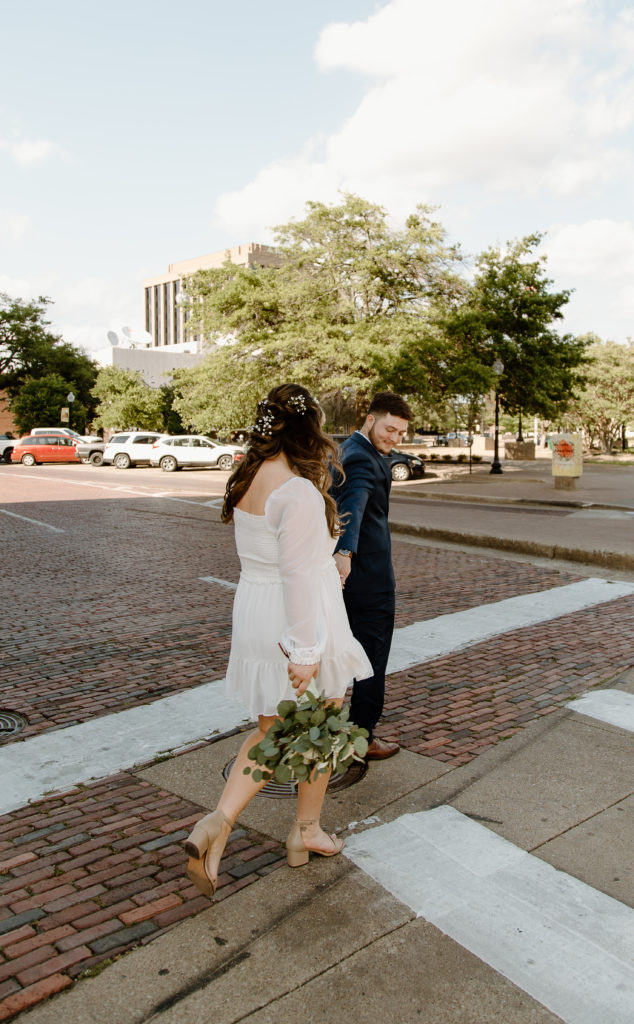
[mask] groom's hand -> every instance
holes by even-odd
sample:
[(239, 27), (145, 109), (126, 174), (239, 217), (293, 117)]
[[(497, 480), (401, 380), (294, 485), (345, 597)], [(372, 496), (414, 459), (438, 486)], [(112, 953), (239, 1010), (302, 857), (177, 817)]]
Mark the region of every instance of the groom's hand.
[(351, 557), (342, 555), (338, 552), (336, 552), (333, 557), (340, 577), (342, 588), (345, 586), (345, 582), (351, 571)]

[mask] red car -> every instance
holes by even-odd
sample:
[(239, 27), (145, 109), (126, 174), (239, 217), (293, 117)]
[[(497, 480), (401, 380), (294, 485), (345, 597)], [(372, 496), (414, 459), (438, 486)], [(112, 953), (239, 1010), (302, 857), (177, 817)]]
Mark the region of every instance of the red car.
[(76, 453), (76, 442), (69, 437), (51, 434), (51, 435), (38, 434), (25, 436), (15, 443), (10, 459), (14, 463), (20, 462), (24, 465), (31, 466), (41, 463), (68, 463), (80, 461)]

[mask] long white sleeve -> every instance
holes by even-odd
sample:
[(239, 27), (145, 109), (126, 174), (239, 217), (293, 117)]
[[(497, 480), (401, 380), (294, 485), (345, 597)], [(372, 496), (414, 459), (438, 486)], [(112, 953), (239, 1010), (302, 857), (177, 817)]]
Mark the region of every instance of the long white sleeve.
[(278, 547), (279, 570), (282, 579), (286, 620), (286, 629), (280, 640), (288, 652), (291, 660), (297, 664), (310, 664), (318, 662), (326, 644), (326, 630), (319, 608), (320, 569), (325, 557), (324, 536), (327, 530), (323, 497), (310, 481), (297, 476), (272, 493), (266, 504), (265, 515), (276, 536)]

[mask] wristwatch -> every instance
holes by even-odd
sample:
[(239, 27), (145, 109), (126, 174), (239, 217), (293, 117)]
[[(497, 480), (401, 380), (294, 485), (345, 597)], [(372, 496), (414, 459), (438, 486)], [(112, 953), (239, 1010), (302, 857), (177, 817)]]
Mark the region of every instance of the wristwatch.
[(337, 549), (339, 550), (335, 553), (346, 557), (352, 557), (353, 553), (351, 550), (347, 549)]

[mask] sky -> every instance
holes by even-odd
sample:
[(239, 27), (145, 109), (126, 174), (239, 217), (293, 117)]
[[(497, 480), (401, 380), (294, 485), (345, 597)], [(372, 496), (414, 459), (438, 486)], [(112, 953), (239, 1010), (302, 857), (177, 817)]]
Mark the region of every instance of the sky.
[(107, 330), (143, 329), (143, 279), (165, 272), (168, 264), (247, 242), (273, 243), (273, 226), (303, 216), (306, 200), (337, 201), (344, 190), (384, 205), (395, 228), (419, 202), (434, 204), (450, 239), (470, 255), (536, 231), (545, 233), (543, 248), (555, 289), (574, 288), (562, 329), (622, 341), (634, 335), (634, 4), (616, 0), (402, 0), (241, 0), (192, 0), (184, 6), (158, 0), (25, 0), (3, 6), (0, 142), (0, 291), (16, 297), (50, 296), (52, 329), (92, 354), (104, 346)]

